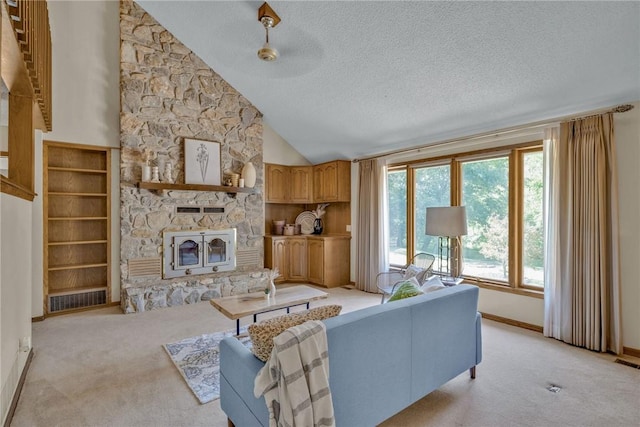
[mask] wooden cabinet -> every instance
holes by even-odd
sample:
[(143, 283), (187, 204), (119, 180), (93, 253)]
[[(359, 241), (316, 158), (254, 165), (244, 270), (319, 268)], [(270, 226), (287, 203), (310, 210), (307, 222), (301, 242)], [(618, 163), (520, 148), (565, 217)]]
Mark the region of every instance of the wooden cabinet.
[(351, 167), (348, 161), (337, 160), (314, 166), (288, 166), (272, 164), (265, 164), (266, 182), (266, 189), (265, 202), (270, 203), (298, 203), (302, 204), (332, 202), (350, 202), (351, 194), (350, 195), (351, 186), (350, 181)]
[(306, 280), (307, 266), (306, 238), (295, 236), (269, 236), (265, 238), (265, 267), (272, 269), (278, 268), (281, 276), (277, 278), (277, 282)]
[(271, 164), (265, 164), (266, 184), (265, 201), (269, 203), (289, 203), (290, 168), (288, 166)]
[(312, 176), (313, 166), (292, 166), (290, 169), (290, 203), (312, 203), (313, 199), (312, 182), (313, 184)]
[(108, 148), (45, 141), (43, 148), (43, 177), (44, 255), (43, 262), (44, 278), (45, 312), (49, 313), (106, 304), (111, 301), (110, 273), (110, 149)]
[(312, 182), (312, 166), (289, 166), (270, 164), (265, 164), (266, 182), (266, 190), (265, 201), (268, 203), (299, 203), (301, 204), (313, 202)]
[(351, 197), (350, 192), (351, 188), (350, 181), (350, 162), (338, 160), (313, 166), (313, 198), (315, 203), (334, 202), (350, 202)]
[(302, 237), (287, 238), (288, 247), (287, 245), (288, 253), (288, 273), (287, 280), (300, 281), (306, 280), (307, 272), (307, 239)]
[(329, 287), (347, 285), (350, 280), (350, 237), (348, 233), (351, 222), (350, 197), (351, 185), (351, 165), (349, 161), (338, 160), (314, 166), (288, 166), (272, 164), (265, 164), (265, 229), (270, 231), (273, 220), (282, 219), (293, 222), (300, 212), (315, 208), (312, 203), (331, 203), (324, 218), (324, 235), (298, 235), (294, 236), (266, 235), (265, 240), (265, 258), (264, 263), (267, 268), (278, 268), (281, 274), (278, 282), (308, 282)]
[(312, 283), (329, 287), (341, 286), (349, 283), (350, 275), (350, 236), (340, 236), (314, 237), (308, 237), (307, 248), (308, 246), (308, 280)]
[(322, 239), (311, 239), (308, 243), (308, 278), (309, 282), (319, 284), (324, 283), (324, 245)]
[(273, 269), (277, 267), (281, 274), (277, 282), (294, 281), (298, 282), (304, 281), (328, 287), (340, 286), (348, 284), (350, 280), (350, 236), (346, 235), (328, 236), (265, 236), (265, 267)]

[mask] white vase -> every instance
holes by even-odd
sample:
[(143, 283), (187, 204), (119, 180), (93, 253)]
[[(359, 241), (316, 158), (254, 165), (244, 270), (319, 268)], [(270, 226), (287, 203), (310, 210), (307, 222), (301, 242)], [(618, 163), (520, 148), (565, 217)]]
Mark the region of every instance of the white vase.
[(255, 186), (256, 180), (256, 170), (254, 166), (251, 162), (247, 162), (244, 166), (242, 170), (242, 178), (244, 179), (244, 183), (245, 187), (252, 188)]
[(147, 165), (146, 165), (142, 167), (142, 180), (143, 182), (147, 182), (151, 181), (151, 176), (152, 178), (151, 171), (151, 167)]
[(276, 287), (273, 280), (271, 280), (270, 283), (270, 290), (269, 294), (270, 298), (274, 298), (276, 294)]

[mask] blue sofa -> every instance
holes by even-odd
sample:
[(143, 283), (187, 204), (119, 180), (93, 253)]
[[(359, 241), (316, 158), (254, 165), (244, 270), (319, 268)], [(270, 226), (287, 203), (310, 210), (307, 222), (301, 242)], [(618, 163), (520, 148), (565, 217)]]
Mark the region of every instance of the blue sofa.
[[(397, 413), (468, 369), (475, 378), (475, 367), (481, 360), (481, 316), (477, 311), (478, 287), (463, 284), (418, 296), (362, 309), (325, 320), (329, 348), (330, 384), (337, 427), (374, 426)], [(226, 338), (220, 344), (220, 379), (221, 407), (229, 419), (229, 425), (240, 427), (268, 426), (268, 413), (263, 397), (256, 399), (253, 394), (254, 379), (264, 364), (235, 338)]]

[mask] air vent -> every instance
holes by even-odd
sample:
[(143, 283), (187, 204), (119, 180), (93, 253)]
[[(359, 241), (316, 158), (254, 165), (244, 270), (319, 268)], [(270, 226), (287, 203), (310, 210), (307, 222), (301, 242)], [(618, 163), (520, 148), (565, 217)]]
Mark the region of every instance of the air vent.
[(223, 214), (225, 210), (224, 207), (204, 207), (203, 210), (204, 213), (211, 214)]
[(240, 267), (241, 266), (249, 266), (253, 267), (258, 266), (259, 262), (258, 251), (257, 249), (249, 249), (245, 250), (238, 250), (236, 253), (236, 266)]
[(636, 369), (640, 369), (640, 364), (617, 358), (615, 361), (615, 363), (617, 363), (625, 365)]
[(224, 207), (210, 206), (206, 206), (202, 207), (198, 206), (176, 206), (176, 214), (191, 214), (191, 215), (204, 213), (205, 214), (222, 214), (226, 211)]
[(201, 208), (198, 206), (180, 206), (176, 207), (176, 213), (179, 214), (197, 214), (201, 213)]
[(88, 307), (106, 304), (106, 290), (99, 290), (101, 291), (96, 291), (77, 294), (71, 294), (55, 296), (49, 296), (49, 311), (50, 313), (62, 311), (79, 308)]
[(146, 258), (132, 259), (128, 260), (129, 278), (138, 277), (153, 276), (160, 277), (162, 272), (161, 257), (155, 258)]

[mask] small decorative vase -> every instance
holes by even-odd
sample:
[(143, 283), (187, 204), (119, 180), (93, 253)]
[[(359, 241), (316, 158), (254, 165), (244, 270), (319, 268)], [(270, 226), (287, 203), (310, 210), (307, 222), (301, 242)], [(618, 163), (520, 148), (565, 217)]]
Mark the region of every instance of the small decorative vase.
[(244, 166), (242, 170), (242, 179), (244, 179), (244, 183), (245, 187), (252, 188), (255, 186), (256, 180), (256, 170), (254, 166), (251, 162), (247, 162)]
[(269, 294), (268, 294), (270, 298), (274, 298), (276, 294), (276, 287), (273, 280), (271, 280), (270, 283), (269, 287), (270, 289)]
[(152, 166), (144, 165), (142, 168), (142, 180), (143, 182), (147, 182), (151, 181), (152, 174), (151, 167)]
[(316, 218), (314, 222), (313, 234), (321, 234), (323, 231), (323, 223), (321, 218)]
[(171, 183), (173, 183), (174, 180), (173, 175), (172, 165), (169, 161), (165, 164), (164, 177), (164, 182)]

